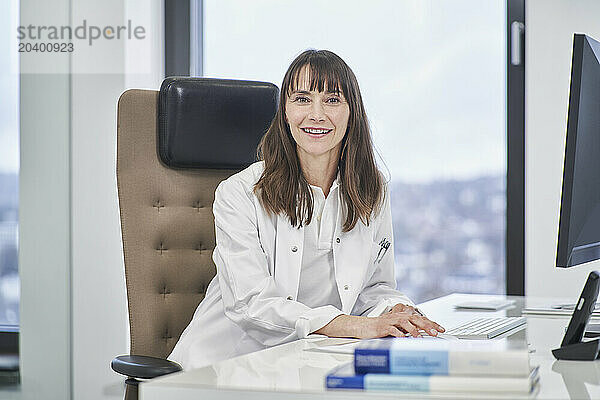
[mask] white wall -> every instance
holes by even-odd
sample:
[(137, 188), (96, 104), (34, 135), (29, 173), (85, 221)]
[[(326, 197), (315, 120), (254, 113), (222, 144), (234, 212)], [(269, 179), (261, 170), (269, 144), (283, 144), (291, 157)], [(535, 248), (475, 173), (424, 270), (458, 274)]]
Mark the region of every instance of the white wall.
[[(21, 287), (20, 316), (20, 360), (23, 399), (68, 399), (71, 395), (71, 307), (70, 284), (71, 269), (70, 194), (70, 82), (68, 57), (55, 54), (23, 53), (20, 58), (20, 72), (40, 71), (53, 73), (22, 73), (20, 77), (20, 127), (19, 268)], [(20, 25), (57, 25), (69, 23), (69, 0), (56, 0), (51, 3), (42, 0), (20, 0)]]
[(526, 204), (525, 238), (526, 254), (526, 295), (576, 298), (582, 289), (589, 271), (600, 268), (600, 261), (568, 269), (559, 269), (555, 267), (561, 188), (568, 103), (573, 33), (585, 33), (600, 41), (600, 2), (596, 0), (526, 0)]
[(111, 358), (129, 351), (127, 312), (115, 172), (116, 144), (116, 106), (119, 95), (129, 87), (158, 88), (163, 76), (162, 54), (163, 14), (161, 0), (110, 0), (99, 2), (89, 0), (20, 0), (20, 25), (55, 26), (80, 26), (85, 18), (88, 25), (107, 26), (125, 25), (130, 18), (133, 24), (146, 27), (146, 39), (139, 41), (98, 40), (91, 46), (76, 40), (73, 53), (21, 53), (20, 129), (21, 139), (20, 201), (21, 344), (21, 368), (24, 399), (77, 399), (122, 398), (125, 380), (110, 369)]
[(73, 399), (122, 398), (124, 378), (110, 370), (110, 362), (116, 355), (129, 353), (129, 342), (126, 298), (115, 169), (116, 151), (116, 107), (118, 98), (125, 89), (133, 87), (159, 89), (163, 74), (162, 57), (162, 0), (109, 0), (101, 2), (90, 0), (72, 1), (72, 25), (79, 25), (84, 18), (98, 26), (125, 24), (129, 18), (134, 25), (144, 25), (147, 35), (143, 41), (125, 41), (115, 48), (114, 43), (96, 43), (91, 54), (106, 63), (89, 60), (89, 54), (75, 52), (73, 56), (72, 97), (71, 119), (72, 123), (72, 222), (73, 380)]

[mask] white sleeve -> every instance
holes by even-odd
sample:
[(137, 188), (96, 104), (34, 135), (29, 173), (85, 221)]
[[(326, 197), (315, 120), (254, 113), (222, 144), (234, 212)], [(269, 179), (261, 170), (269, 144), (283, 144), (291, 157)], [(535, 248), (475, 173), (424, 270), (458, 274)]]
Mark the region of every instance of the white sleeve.
[[(387, 187), (386, 186), (382, 210), (377, 218), (372, 222), (376, 224), (375, 229), (374, 243), (379, 244), (383, 241), (387, 241), (390, 243), (388, 248), (378, 257), (379, 250), (371, 255), (370, 262), (374, 262), (376, 266), (373, 269), (356, 301), (352, 311), (352, 315), (360, 315), (372, 317), (378, 316), (388, 309), (395, 305), (400, 303), (413, 306), (415, 305), (406, 295), (396, 290), (393, 229), (392, 222), (390, 199)], [(380, 249), (380, 246), (370, 246), (376, 249)]]
[(243, 184), (237, 181), (227, 180), (219, 185), (215, 193), (213, 212), (215, 217), (216, 245), (213, 255), (222, 294), (225, 315), (256, 340), (266, 346), (272, 346), (304, 337), (325, 325), (343, 312), (332, 306), (311, 308), (299, 302), (287, 299), (286, 294), (281, 292), (270, 272), (267, 257), (260, 244), (256, 212), (251, 193), (247, 192)]

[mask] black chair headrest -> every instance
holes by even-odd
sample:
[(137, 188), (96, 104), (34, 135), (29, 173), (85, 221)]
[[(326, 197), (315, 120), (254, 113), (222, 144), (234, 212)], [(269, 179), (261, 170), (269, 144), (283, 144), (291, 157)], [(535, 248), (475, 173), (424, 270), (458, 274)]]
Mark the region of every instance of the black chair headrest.
[(160, 88), (158, 110), (159, 125), (158, 130), (158, 152), (160, 160), (169, 167), (176, 168), (240, 169), (256, 161), (256, 151), (258, 143), (270, 125), (277, 108), (279, 91), (273, 83), (220, 79), (181, 77), (169, 77), (164, 80)]

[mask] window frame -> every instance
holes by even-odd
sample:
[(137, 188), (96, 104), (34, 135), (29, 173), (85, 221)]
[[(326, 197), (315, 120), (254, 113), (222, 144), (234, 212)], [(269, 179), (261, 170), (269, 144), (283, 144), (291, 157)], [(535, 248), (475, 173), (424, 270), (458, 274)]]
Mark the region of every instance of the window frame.
[[(507, 198), (506, 217), (506, 267), (506, 295), (525, 295), (525, 289), (525, 136), (525, 0), (507, 0), (506, 51), (507, 90), (506, 95), (507, 163), (507, 177), (506, 194)], [(523, 32), (517, 37), (512, 37), (511, 26), (515, 21), (523, 24)], [(520, 62), (517, 66), (513, 64), (511, 54), (514, 45), (519, 52)]]

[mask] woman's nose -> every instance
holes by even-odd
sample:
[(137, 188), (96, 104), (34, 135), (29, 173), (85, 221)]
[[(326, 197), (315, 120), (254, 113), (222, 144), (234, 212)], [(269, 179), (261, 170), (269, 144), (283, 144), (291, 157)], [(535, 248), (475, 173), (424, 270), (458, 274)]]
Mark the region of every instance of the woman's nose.
[(320, 102), (316, 101), (311, 104), (309, 118), (314, 121), (323, 121), (325, 120), (325, 116), (322, 104)]

